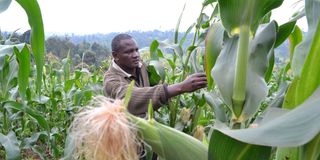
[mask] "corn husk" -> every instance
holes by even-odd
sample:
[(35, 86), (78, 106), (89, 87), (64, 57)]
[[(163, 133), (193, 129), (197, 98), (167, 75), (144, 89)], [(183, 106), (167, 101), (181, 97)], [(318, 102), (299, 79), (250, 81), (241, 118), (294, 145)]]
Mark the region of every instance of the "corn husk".
[(86, 107), (77, 114), (69, 130), (69, 136), (72, 140), (73, 146), (74, 147), (70, 159), (104, 160), (138, 160), (139, 158), (138, 154), (139, 142), (137, 138), (135, 126), (127, 119), (123, 106), (121, 101), (113, 101), (104, 97), (99, 97), (94, 100), (97, 106), (98, 107), (88, 106)]
[(136, 124), (138, 128), (139, 136), (144, 142), (151, 146), (153, 151), (158, 154), (158, 156), (164, 159), (169, 160), (208, 160), (208, 146), (204, 144), (197, 139), (189, 135), (182, 132), (159, 123), (153, 120), (145, 120), (135, 116), (129, 115), (131, 121)]
[(208, 146), (191, 136), (177, 130), (161, 124), (155, 121), (151, 118), (148, 120), (137, 117), (132, 115), (123, 107), (122, 102), (118, 101), (112, 102), (113, 101), (104, 97), (95, 98), (98, 107), (87, 107), (76, 115), (74, 120), (69, 130), (69, 136), (72, 141), (73, 142), (68, 144), (73, 146), (71, 155), (71, 159), (118, 160), (134, 160), (139, 159), (140, 154), (137, 148), (141, 148), (141, 141), (152, 147), (152, 151), (156, 153), (160, 158), (168, 160), (207, 160), (208, 154)]

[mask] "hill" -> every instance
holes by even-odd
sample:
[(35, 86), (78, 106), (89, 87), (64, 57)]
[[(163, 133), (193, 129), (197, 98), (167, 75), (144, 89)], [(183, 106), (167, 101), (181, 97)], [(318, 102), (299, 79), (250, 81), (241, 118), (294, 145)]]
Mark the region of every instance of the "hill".
[[(102, 60), (111, 55), (111, 51), (110, 47), (112, 38), (119, 33), (117, 32), (106, 34), (101, 34), (79, 35), (72, 34), (58, 35), (51, 35), (46, 38), (46, 45), (47, 53), (55, 56), (59, 59), (67, 58), (68, 52), (72, 58), (75, 65), (79, 64), (83, 59), (87, 64), (91, 65), (93, 64), (97, 66), (100, 65)], [(153, 40), (161, 41), (166, 40), (173, 41), (175, 32), (173, 30), (169, 31), (164, 31), (155, 30), (151, 31), (132, 31), (126, 32), (135, 38), (140, 48), (149, 47)], [(280, 63), (289, 58), (289, 42), (287, 41), (275, 49), (276, 63)], [(16, 39), (22, 42), (28, 42), (29, 32), (27, 32), (21, 35), (15, 35)], [(183, 47), (186, 48), (191, 44), (193, 33), (190, 33), (187, 37)], [(4, 32), (0, 34), (4, 37), (7, 37), (11, 34), (7, 32)], [(186, 33), (180, 32), (179, 35), (179, 39)]]

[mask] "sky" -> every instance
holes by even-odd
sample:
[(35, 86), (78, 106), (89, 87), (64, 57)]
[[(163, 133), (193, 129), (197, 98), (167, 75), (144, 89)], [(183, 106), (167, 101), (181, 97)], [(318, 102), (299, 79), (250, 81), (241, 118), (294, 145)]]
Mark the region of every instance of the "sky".
[[(202, 0), (118, 0), (38, 0), (41, 10), (46, 34), (65, 34), (69, 33), (82, 34), (107, 33), (114, 32), (123, 32), (135, 30), (145, 31), (156, 30), (171, 30), (175, 29), (176, 24), (185, 3), (186, 6), (180, 27), (180, 31), (186, 31), (189, 26), (196, 21), (200, 11)], [(19, 28), (19, 32), (23, 32), (29, 29), (29, 27), (26, 14), (16, 1), (13, 0), (8, 9), (0, 14), (0, 29), (3, 31), (7, 31), (11, 32)], [(298, 11), (299, 7), (292, 4), (297, 0), (285, 0), (282, 6), (278, 9), (274, 10), (272, 18), (281, 24), (286, 22), (297, 9)], [(307, 30), (306, 23), (306, 19), (301, 19), (298, 23), (303, 30)], [(212, 11), (210, 6), (205, 12), (209, 13)]]

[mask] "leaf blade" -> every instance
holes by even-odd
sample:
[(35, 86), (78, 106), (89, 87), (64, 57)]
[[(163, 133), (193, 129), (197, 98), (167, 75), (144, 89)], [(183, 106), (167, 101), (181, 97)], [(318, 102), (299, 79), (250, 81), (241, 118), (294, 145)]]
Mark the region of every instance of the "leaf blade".
[(43, 73), (43, 69), (45, 52), (45, 42), (44, 29), (41, 12), (40, 7), (37, 1), (35, 0), (17, 0), (17, 1), (25, 11), (28, 17), (29, 24), (31, 28), (31, 46), (33, 53), (36, 65), (37, 70), (36, 89), (39, 94), (41, 94), (42, 77)]

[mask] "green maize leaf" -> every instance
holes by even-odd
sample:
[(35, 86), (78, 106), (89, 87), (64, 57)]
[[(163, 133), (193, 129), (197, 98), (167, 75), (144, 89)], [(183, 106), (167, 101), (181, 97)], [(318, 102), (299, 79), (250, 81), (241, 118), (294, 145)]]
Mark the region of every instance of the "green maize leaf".
[(203, 52), (202, 48), (198, 47), (194, 49), (191, 54), (190, 58), (190, 62), (194, 73), (204, 72), (203, 71), (202, 66), (200, 64), (201, 62), (200, 57), (203, 57), (203, 53), (201, 52)]
[(75, 141), (74, 137), (73, 137), (68, 134), (66, 138), (66, 140), (64, 148), (64, 152), (63, 156), (64, 155), (61, 159), (62, 160), (71, 160), (75, 149), (75, 147), (74, 147), (76, 142)]
[(289, 110), (278, 108), (275, 107), (270, 105), (264, 112), (257, 117), (251, 125), (263, 125), (267, 123), (268, 122), (272, 121), (272, 120), (281, 116), (287, 113), (288, 111), (289, 113)]
[(21, 145), (23, 149), (24, 148), (30, 148), (37, 142), (40, 137), (46, 137), (48, 136), (46, 132), (44, 131), (40, 132), (39, 132), (32, 134), (32, 136), (28, 138), (26, 138), (24, 139)]
[[(320, 21), (318, 21), (317, 29), (316, 30), (310, 49), (310, 51), (307, 56), (301, 72), (301, 78), (297, 86), (296, 97), (298, 99), (295, 99), (296, 104), (300, 104), (301, 103), (308, 97), (313, 93), (316, 88), (320, 86), (320, 53), (319, 55), (320, 49), (320, 37), (317, 35), (320, 35)], [(320, 132), (317, 137), (315, 137), (312, 141), (305, 145), (303, 147), (302, 157), (306, 159), (317, 159), (318, 156), (319, 158), (320, 152)]]
[(32, 145), (34, 146), (31, 146), (32, 151), (38, 155), (40, 159), (45, 159), (45, 154), (46, 156), (47, 152), (42, 146), (36, 145)]
[(67, 81), (66, 81), (64, 85), (64, 89), (65, 93), (66, 93), (71, 90), (72, 87), (74, 83), (74, 80), (72, 79)]
[(128, 113), (129, 119), (136, 124), (139, 132), (139, 136), (144, 140), (144, 142), (151, 146), (153, 151), (160, 157), (167, 160), (208, 160), (208, 147), (198, 140), (191, 136), (177, 130), (161, 124), (153, 120), (149, 121), (132, 115)]
[(251, 27), (251, 31), (255, 32), (255, 31), (258, 26), (261, 19), (268, 13), (273, 9), (278, 7), (282, 4), (283, 0), (257, 0), (259, 1), (251, 0), (218, 0), (220, 9), (220, 14), (222, 23), (228, 33), (232, 35), (240, 33), (239, 32), (240, 26), (245, 24)]
[(287, 92), (285, 96), (284, 102), (282, 107), (288, 109), (292, 109), (298, 106), (295, 104), (296, 94), (295, 94), (297, 91), (297, 86), (299, 82), (299, 78), (297, 77), (295, 78), (294, 78), (289, 87)]
[(205, 6), (206, 6), (213, 3), (217, 1), (218, 0), (205, 0), (202, 5)]
[(31, 46), (35, 61), (37, 70), (36, 89), (39, 94), (41, 94), (42, 77), (43, 71), (44, 60), (45, 52), (45, 41), (44, 30), (41, 12), (39, 5), (37, 1), (38, 0), (16, 0), (22, 7), (25, 10), (28, 17), (29, 24), (31, 28)]
[(200, 32), (199, 30), (198, 38), (197, 42), (196, 43), (195, 42), (196, 46), (200, 46), (204, 43), (208, 32), (210, 28), (210, 24), (209, 20), (205, 22), (206, 23), (201, 26), (204, 28), (201, 28), (205, 31)]
[(245, 129), (233, 130), (230, 129), (226, 126), (221, 125), (216, 127), (219, 131), (231, 137), (240, 141), (252, 144), (259, 145), (269, 146), (288, 147), (299, 146), (305, 144), (314, 138), (320, 131), (320, 125), (314, 122), (320, 122), (320, 98), (320, 86), (304, 103), (294, 109), (275, 118), (264, 123), (258, 125), (258, 127)]
[(14, 132), (12, 131), (11, 131), (7, 134), (9, 135), (2, 135), (4, 134), (0, 133), (0, 141), (1, 145), (5, 148), (6, 152), (6, 159), (11, 160), (17, 160), (21, 159), (20, 154), (19, 142)]
[[(6, 55), (11, 56), (13, 52), (13, 48), (15, 47), (19, 49), (20, 52), (24, 47), (26, 45), (23, 43), (20, 44), (10, 45), (0, 45), (0, 60), (3, 60), (3, 57)], [(1, 66), (1, 65), (4, 63), (0, 63), (0, 68)]]
[(155, 86), (153, 85), (159, 84), (159, 83), (161, 79), (160, 75), (158, 74), (156, 68), (155, 70), (155, 66), (151, 65), (150, 64), (147, 68), (148, 74), (150, 85), (151, 86)]
[(292, 62), (292, 59), (295, 48), (302, 40), (303, 37), (301, 29), (296, 25), (297, 26), (295, 26), (293, 31), (289, 37), (290, 51), (290, 62)]
[(314, 139), (302, 147), (297, 147), (279, 148), (277, 149), (276, 158), (278, 160), (290, 159), (291, 160), (317, 160), (317, 158), (320, 158), (320, 147), (319, 143), (320, 139), (320, 134), (319, 133)]
[(175, 70), (176, 69), (176, 65), (171, 59), (167, 58), (166, 59), (167, 63), (169, 64), (172, 70)]
[(272, 101), (270, 103), (269, 107), (281, 108), (284, 102), (284, 100), (288, 87), (289, 84), (286, 82), (284, 81), (280, 83), (278, 89), (276, 93), (276, 95)]
[(181, 60), (182, 60), (183, 55), (184, 53), (182, 47), (178, 44), (174, 44), (167, 41), (161, 41), (157, 42), (159, 43), (159, 48), (162, 50), (171, 49), (175, 52), (174, 53), (178, 55)]
[(158, 51), (159, 44), (157, 40), (156, 40), (152, 41), (152, 42), (150, 46), (150, 54), (151, 60), (159, 60), (159, 58), (157, 54), (157, 49)]
[(26, 113), (36, 120), (40, 126), (46, 130), (47, 131), (49, 130), (49, 126), (47, 121), (38, 111), (34, 110), (31, 108), (25, 105), (12, 101), (7, 101), (6, 103), (5, 101), (4, 107), (6, 108), (10, 108), (15, 109), (19, 111), (22, 111)]
[(299, 160), (299, 148), (297, 147), (289, 147), (285, 148), (277, 148), (276, 155), (276, 160), (287, 160), (285, 159), (294, 160)]
[(217, 130), (214, 130), (212, 134), (210, 139), (209, 152), (209, 160), (269, 160), (271, 153), (271, 147), (261, 146), (244, 143), (230, 137), (222, 133)]
[(30, 66), (30, 54), (29, 49), (26, 44), (20, 53), (17, 47), (14, 48), (15, 55), (16, 55), (19, 66), (18, 75), (19, 93), (21, 97), (26, 98), (25, 96), (27, 87), (28, 87), (29, 82)]
[[(301, 103), (314, 92), (314, 91), (320, 84), (320, 53), (320, 24), (320, 20), (315, 33), (313, 40), (311, 44), (309, 52), (306, 58), (305, 63), (303, 66), (300, 80), (297, 86), (296, 97), (296, 103), (297, 105)], [(320, 6), (319, 4), (319, 8), (320, 10)]]
[(276, 38), (276, 30), (277, 26), (275, 22), (273, 21), (266, 25), (262, 25), (258, 29), (256, 35), (250, 45), (250, 50), (248, 76), (246, 87), (247, 93), (246, 101), (243, 108), (240, 118), (241, 119), (245, 120), (252, 117), (258, 109), (261, 102), (267, 95), (268, 90), (266, 84), (264, 80), (268, 68), (273, 68), (273, 65), (269, 66), (270, 64), (270, 55), (274, 53), (273, 49)]
[(47, 104), (50, 99), (49, 97), (45, 96), (36, 96), (32, 98), (32, 101), (36, 102), (40, 104)]
[(203, 108), (200, 106), (203, 106), (205, 102), (204, 96), (199, 96), (195, 94), (194, 95), (193, 93), (192, 98), (196, 105), (194, 109), (194, 110), (193, 114), (191, 118), (191, 122), (190, 131), (194, 131), (198, 123), (199, 119), (203, 114), (202, 113)]
[[(243, 112), (241, 114), (240, 121), (246, 120), (252, 116), (257, 110), (262, 100), (266, 97), (268, 88), (266, 83), (264, 80), (265, 73), (267, 70), (269, 62), (267, 56), (273, 52), (273, 47), (275, 42), (276, 34), (276, 26), (275, 22), (272, 22), (267, 25), (261, 25), (257, 32), (255, 37), (250, 43), (250, 51), (248, 67), (248, 71), (246, 85), (246, 101), (243, 108)], [(221, 94), (224, 101), (231, 110), (233, 110), (232, 99), (235, 68), (236, 63), (236, 58), (239, 38), (235, 36), (231, 38), (225, 38), (223, 48), (217, 60), (215, 65), (212, 70), (211, 74)]]
[(129, 104), (131, 97), (132, 90), (134, 86), (135, 82), (133, 81), (132, 80), (127, 89), (127, 90), (126, 94), (124, 98), (124, 107), (127, 108)]
[(260, 23), (260, 24), (269, 23), (272, 15), (272, 12), (268, 12), (268, 13), (264, 15), (265, 16), (261, 18)]
[(174, 42), (176, 45), (178, 43), (179, 33), (179, 29), (181, 21), (183, 14), (183, 13), (185, 9), (186, 4), (184, 4), (182, 11), (179, 17), (178, 21), (176, 25), (175, 31)]
[(318, 0), (305, 0), (305, 13), (307, 18), (308, 26), (308, 31), (302, 42), (295, 48), (292, 60), (291, 65), (294, 75), (295, 76), (300, 76), (302, 68), (305, 63), (306, 58), (308, 54), (310, 51), (312, 42), (314, 37), (320, 37), (316, 33), (316, 32), (320, 17), (320, 1)]
[(184, 43), (186, 38), (190, 32), (191, 32), (194, 27), (195, 27), (196, 23), (194, 23), (190, 25), (187, 30), (184, 34), (180, 40), (179, 44), (181, 45), (179, 46), (183, 46)]
[(83, 105), (90, 101), (92, 98), (93, 94), (93, 90), (77, 90), (73, 97), (73, 102), (75, 106), (79, 105)]
[(166, 76), (164, 68), (159, 61), (152, 61), (154, 60), (150, 61), (148, 66), (153, 66), (156, 72), (159, 76), (160, 80), (163, 82), (165, 80)]
[(265, 73), (265, 76), (264, 77), (266, 82), (269, 82), (272, 76), (273, 72), (273, 70), (275, 62), (275, 57), (274, 52), (271, 52), (268, 56), (269, 62), (267, 70)]
[(216, 118), (216, 120), (218, 120), (222, 122), (227, 122), (227, 119), (226, 110), (222, 101), (218, 97), (215, 93), (205, 92), (204, 95), (205, 99), (208, 104), (212, 109)]
[(217, 60), (215, 65), (211, 71), (211, 76), (214, 80), (221, 94), (224, 101), (230, 109), (231, 110), (232, 103), (231, 99), (232, 95), (232, 88), (234, 76), (235, 68), (235, 63), (237, 48), (238, 41), (238, 37), (233, 37), (235, 38), (228, 38), (224, 41), (224, 45), (222, 50)]
[(0, 13), (6, 10), (10, 5), (12, 0), (0, 0)]
[(154, 117), (153, 113), (154, 115), (154, 111), (152, 105), (152, 101), (150, 98), (148, 106), (148, 115), (147, 113), (148, 117), (148, 120), (152, 121)]
[(305, 15), (305, 8), (303, 8), (299, 11), (298, 11), (295, 13), (293, 15), (289, 22), (297, 21), (302, 18), (305, 17), (306, 13)]
[(302, 148), (302, 153), (301, 157), (303, 157), (300, 159), (307, 160), (315, 160), (320, 159), (320, 132), (313, 140), (309, 142), (305, 145)]
[(220, 4), (216, 3), (213, 10), (211, 14), (210, 20), (211, 20), (218, 17), (219, 13), (219, 5)]
[(16, 60), (14, 60), (15, 57), (13, 53), (13, 48), (15, 47), (19, 49), (21, 51), (25, 44), (18, 44), (16, 45), (0, 45), (0, 82), (1, 80), (0, 86), (0, 90), (1, 90), (0, 94), (0, 98), (2, 98), (7, 99), (9, 94), (9, 90), (16, 86), (16, 84), (18, 73), (18, 64)]
[(276, 48), (282, 44), (290, 35), (293, 31), (296, 23), (296, 21), (292, 21), (288, 22), (280, 26), (278, 32), (277, 31), (277, 36), (276, 40), (277, 39), (275, 44), (275, 48)]
[(207, 34), (205, 42), (205, 46), (204, 65), (205, 70), (207, 77), (208, 87), (209, 91), (211, 89), (213, 89), (214, 85), (213, 79), (211, 76), (211, 71), (216, 62), (217, 58), (219, 55), (221, 51), (222, 47), (224, 30), (222, 24), (220, 23), (213, 23), (210, 28), (208, 33)]
[[(315, 89), (320, 85), (320, 76), (314, 76), (316, 75), (320, 75), (320, 55), (318, 54), (320, 50), (320, 36), (316, 36), (320, 34), (320, 20), (316, 30), (315, 31), (314, 37), (310, 43), (310, 49), (308, 53), (304, 64), (300, 76), (296, 76), (290, 87), (286, 97), (284, 107), (289, 108), (293, 108), (300, 104), (301, 103), (308, 97), (312, 94)], [(296, 54), (295, 52), (294, 57)]]

